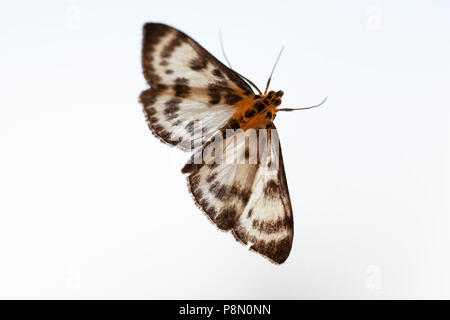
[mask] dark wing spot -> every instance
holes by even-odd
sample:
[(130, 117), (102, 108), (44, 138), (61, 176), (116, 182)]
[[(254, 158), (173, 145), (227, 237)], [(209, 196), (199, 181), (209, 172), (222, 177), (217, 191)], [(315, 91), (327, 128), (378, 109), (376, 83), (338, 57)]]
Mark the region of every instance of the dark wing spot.
[(265, 221), (253, 220), (252, 224), (253, 228), (254, 228), (262, 232), (268, 233), (269, 234), (277, 232), (285, 228), (291, 229), (293, 225), (292, 220), (293, 219), (288, 219), (280, 218), (274, 221)]
[(265, 196), (274, 198), (278, 196), (279, 191), (280, 191), (278, 183), (275, 180), (271, 179), (266, 184), (263, 191)]
[(214, 162), (206, 165), (211, 169), (211, 170), (216, 168), (218, 165), (218, 163)]
[(239, 228), (232, 230), (232, 233), (236, 240), (240, 242), (245, 245), (247, 245), (248, 241), (248, 238), (246, 234), (242, 229), (243, 228)]
[(191, 89), (188, 85), (188, 79), (184, 78), (178, 78), (175, 80), (175, 84), (174, 88), (175, 92), (175, 96), (183, 98), (187, 98), (190, 94)]
[(192, 189), (196, 192), (199, 186), (200, 176), (198, 174), (194, 174), (190, 176), (189, 175), (189, 179), (188, 177)]
[(148, 119), (150, 123), (154, 123), (158, 122), (158, 118), (153, 116), (149, 117)]
[(203, 192), (199, 187), (197, 190), (196, 188), (195, 194), (196, 198), (201, 199), (203, 198)]
[(165, 130), (162, 130), (158, 132), (158, 134), (162, 139), (166, 141), (170, 141), (171, 135), (171, 133)]
[(238, 186), (233, 186), (230, 188), (228, 188), (228, 197), (234, 197), (241, 200), (244, 204), (244, 205), (249, 201), (251, 193), (250, 190), (242, 189)]
[(152, 85), (161, 82), (161, 77), (159, 75), (155, 74), (151, 74), (149, 75), (150, 81), (150, 82)]
[(249, 201), (251, 195), (251, 191), (249, 190), (241, 190), (241, 193), (240, 191), (239, 196), (242, 202), (245, 204)]
[(144, 46), (150, 44), (154, 44), (159, 42), (160, 38), (164, 36), (169, 30), (170, 29), (166, 26), (161, 24), (149, 23), (148, 23), (144, 25)]
[(140, 102), (145, 106), (150, 106), (154, 104), (156, 102), (158, 94), (157, 90), (152, 87), (152, 88), (146, 90), (142, 92), (139, 98)]
[(171, 40), (169, 44), (166, 45), (163, 49), (161, 53), (161, 57), (164, 58), (170, 58), (170, 57), (175, 49), (175, 48), (179, 46), (184, 42), (185, 38), (185, 37), (183, 34), (177, 33), (177, 36), (173, 39)]
[(192, 192), (196, 201), (200, 206), (205, 213), (213, 220), (216, 214), (215, 208), (211, 205), (207, 199), (203, 197), (203, 193), (201, 189), (198, 187), (199, 183), (199, 179), (200, 180), (198, 175), (191, 175), (189, 178), (189, 182), (191, 189)]
[(166, 107), (164, 112), (167, 114), (167, 113), (171, 113), (175, 112), (179, 110), (179, 104), (180, 104), (182, 100), (179, 98), (173, 98), (169, 100), (165, 103), (165, 105)]
[(165, 103), (166, 108), (164, 109), (164, 113), (166, 117), (167, 120), (172, 120), (178, 117), (179, 116), (175, 113), (179, 110), (179, 104), (181, 101), (181, 99), (177, 98), (173, 98), (171, 99)]
[(219, 69), (218, 70), (217, 68), (213, 70), (212, 73), (213, 75), (217, 77), (222, 78), (224, 77), (222, 73)]
[(185, 127), (185, 128), (189, 133), (193, 133), (194, 131), (194, 122), (193, 120), (189, 122)]
[(157, 92), (160, 93), (166, 90), (167, 89), (167, 85), (163, 84), (157, 84), (156, 87)]
[(252, 207), (251, 210), (250, 208), (247, 214), (247, 218), (250, 218), (252, 215), (253, 211)]
[(292, 241), (288, 236), (280, 240), (273, 240), (269, 242), (259, 241), (252, 245), (251, 249), (256, 251), (266, 256), (271, 259), (275, 262), (279, 264), (283, 263), (288, 257), (292, 246)]
[(178, 118), (178, 114), (175, 112), (171, 112), (173, 113), (166, 113), (165, 116), (167, 120), (174, 120), (174, 119)]
[(206, 68), (208, 63), (207, 59), (204, 57), (198, 56), (198, 57), (190, 61), (190, 67), (192, 70), (199, 71)]
[(230, 195), (234, 196), (238, 196), (239, 189), (236, 186), (232, 186), (229, 191)]
[(144, 75), (146, 79), (150, 84), (154, 84), (160, 82), (160, 77), (155, 74), (155, 70), (153, 66), (154, 54), (155, 46), (160, 42), (161, 38), (165, 36), (171, 29), (167, 26), (160, 24), (148, 23), (144, 25), (143, 32), (142, 60), (143, 67), (144, 71)]
[(285, 221), (285, 226), (290, 229), (293, 229), (293, 220), (292, 216), (286, 216)]
[(209, 102), (210, 103), (214, 105), (219, 103), (221, 99), (221, 94), (220, 89), (217, 85), (213, 84), (209, 84), (208, 88)]
[(218, 104), (220, 102), (221, 98), (220, 94), (214, 93), (210, 93), (210, 96), (209, 103), (214, 104)]
[(210, 183), (216, 178), (217, 174), (218, 173), (214, 172), (208, 176), (206, 180), (209, 184)]
[(171, 69), (166, 69), (165, 71), (166, 75), (167, 73), (168, 75), (173, 73), (174, 71)]
[(210, 204), (206, 199), (202, 199), (199, 203), (205, 213), (213, 220), (216, 214), (215, 208), (211, 205)]
[(232, 103), (235, 99), (237, 102), (237, 97), (239, 97), (239, 100), (243, 98), (235, 94), (233, 94), (233, 89), (229, 88), (227, 82), (225, 81), (217, 81), (214, 83), (210, 83), (208, 86), (208, 94), (210, 98), (209, 102), (212, 104), (216, 104), (220, 102), (221, 100), (222, 94), (225, 94), (225, 98), (227, 103)]
[[(186, 163), (182, 169), (181, 170), (182, 173), (192, 173), (196, 172), (201, 168), (201, 164), (196, 164), (192, 163), (193, 162), (191, 158), (191, 162), (191, 163)], [(195, 185), (196, 187), (198, 184), (199, 177), (197, 176), (191, 176), (190, 179), (191, 186), (193, 189)], [(197, 180), (197, 184), (193, 183)]]
[(155, 114), (156, 114), (157, 111), (156, 110), (154, 107), (148, 107), (147, 109), (146, 107), (147, 115), (151, 116)]
[(235, 224), (235, 220), (237, 213), (237, 212), (234, 206), (229, 206), (231, 207), (226, 207), (221, 210), (215, 219), (215, 220), (217, 227), (223, 230), (229, 230), (233, 228)]
[(223, 201), (227, 199), (229, 195), (227, 191), (228, 191), (226, 186), (219, 183), (220, 182), (215, 182), (210, 186), (209, 191), (219, 200)]
[(229, 93), (225, 95), (225, 102), (229, 105), (233, 105), (242, 100), (242, 97), (236, 94), (233, 93)]

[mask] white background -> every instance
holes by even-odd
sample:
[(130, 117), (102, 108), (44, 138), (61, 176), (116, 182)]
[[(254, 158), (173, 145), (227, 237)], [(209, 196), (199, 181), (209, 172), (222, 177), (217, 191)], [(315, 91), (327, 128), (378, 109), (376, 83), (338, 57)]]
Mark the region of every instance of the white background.
[[(268, 1), (73, 1), (2, 1), (0, 15), (0, 298), (9, 298), (339, 298), (450, 298), (450, 166), (450, 100), (449, 96), (450, 72), (450, 5), (444, 1), (345, 1)], [(225, 48), (234, 68), (263, 87), (282, 44), (286, 47), (272, 82), (272, 88), (285, 90), (283, 107), (299, 107), (318, 103), (326, 96), (330, 97), (323, 107), (308, 111), (279, 114), (276, 121), (282, 145), (295, 218), (295, 235), (292, 253), (284, 265), (276, 266), (238, 244), (231, 235), (217, 231), (193, 203), (180, 170), (188, 155), (160, 143), (148, 130), (137, 96), (147, 87), (140, 67), (141, 26), (150, 21), (165, 22), (183, 30), (222, 60), (217, 30), (223, 30)]]

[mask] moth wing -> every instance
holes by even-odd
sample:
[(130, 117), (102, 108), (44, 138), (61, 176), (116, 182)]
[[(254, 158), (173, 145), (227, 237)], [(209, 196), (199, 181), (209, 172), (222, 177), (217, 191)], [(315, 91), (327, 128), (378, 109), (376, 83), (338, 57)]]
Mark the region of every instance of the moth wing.
[[(234, 72), (223, 64), (191, 38), (182, 32), (166, 25), (154, 23), (146, 23), (143, 28), (142, 63), (144, 76), (151, 87), (141, 93), (140, 97), (150, 130), (164, 142), (178, 147), (184, 150), (190, 150), (194, 147), (202, 145), (201, 141), (208, 141), (232, 116), (236, 110), (232, 107), (237, 103), (252, 96), (253, 92), (249, 85)], [(194, 123), (201, 127), (201, 134), (194, 134)]]
[[(232, 136), (223, 138), (223, 150), (225, 155), (230, 158), (199, 164), (192, 163), (193, 159), (183, 168), (184, 172), (190, 173), (187, 179), (190, 191), (196, 203), (209, 218), (219, 229), (232, 232), (236, 239), (245, 245), (250, 244), (250, 249), (259, 253), (275, 263), (280, 264), (286, 260), (291, 250), (293, 238), (293, 216), (280, 145), (275, 127), (267, 130), (266, 148), (259, 145), (258, 149), (262, 155), (256, 162), (248, 150), (249, 143), (239, 143), (239, 136), (248, 135), (248, 130), (239, 132)], [(210, 143), (205, 145), (204, 151), (209, 147)], [(256, 136), (261, 140), (260, 132)], [(246, 160), (242, 164), (242, 157)]]

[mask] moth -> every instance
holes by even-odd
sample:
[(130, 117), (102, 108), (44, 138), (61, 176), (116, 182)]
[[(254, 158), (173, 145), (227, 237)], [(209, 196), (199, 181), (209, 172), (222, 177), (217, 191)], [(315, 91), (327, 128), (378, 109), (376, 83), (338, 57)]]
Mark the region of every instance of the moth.
[[(276, 264), (282, 264), (288, 257), (292, 246), (294, 233), (293, 215), (281, 150), (273, 121), (278, 111), (291, 111), (297, 109), (279, 109), (284, 91), (268, 91), (269, 79), (264, 94), (250, 81), (222, 63), (190, 37), (175, 28), (160, 23), (146, 23), (143, 28), (142, 60), (143, 74), (150, 87), (141, 93), (140, 100), (151, 132), (163, 142), (194, 154), (182, 169), (182, 173), (187, 174), (188, 188), (196, 204), (219, 229), (231, 232), (235, 239)], [(201, 157), (212, 146), (220, 146), (221, 152), (217, 148), (209, 153), (209, 162)], [(228, 154), (228, 161), (223, 161), (223, 153)]]

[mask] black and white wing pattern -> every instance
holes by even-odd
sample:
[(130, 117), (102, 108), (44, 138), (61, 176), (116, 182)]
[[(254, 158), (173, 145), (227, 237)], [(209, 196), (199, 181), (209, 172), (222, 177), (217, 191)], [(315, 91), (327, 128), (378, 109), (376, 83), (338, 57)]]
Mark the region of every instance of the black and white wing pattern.
[[(202, 141), (208, 141), (233, 115), (237, 111), (233, 107), (239, 102), (254, 95), (252, 89), (233, 71), (224, 65), (191, 38), (180, 31), (163, 24), (153, 23), (144, 24), (143, 33), (142, 63), (145, 78), (151, 87), (140, 94), (140, 101), (143, 105), (149, 127), (154, 134), (164, 142), (184, 150), (189, 151), (202, 145)], [(198, 125), (202, 131), (200, 135), (194, 134), (194, 124)]]
[[(246, 245), (250, 244), (250, 250), (256, 251), (276, 264), (282, 264), (289, 255), (293, 240), (293, 216), (282, 156), (277, 133), (274, 125), (267, 129), (267, 139), (260, 139), (261, 130), (257, 133), (259, 141), (265, 141), (264, 145), (259, 145), (258, 151), (262, 156), (258, 159), (249, 154), (249, 143), (245, 137), (247, 131), (237, 131), (230, 136), (225, 137), (218, 143), (223, 143), (223, 154), (228, 155), (225, 159), (212, 156), (208, 163), (204, 159), (203, 163), (195, 164), (195, 154), (185, 166), (182, 171), (189, 174), (188, 183), (190, 191), (196, 203), (218, 228), (225, 231), (231, 231), (237, 240)], [(203, 154), (209, 154), (205, 150), (214, 143), (215, 138), (220, 137), (216, 135), (203, 149)]]

